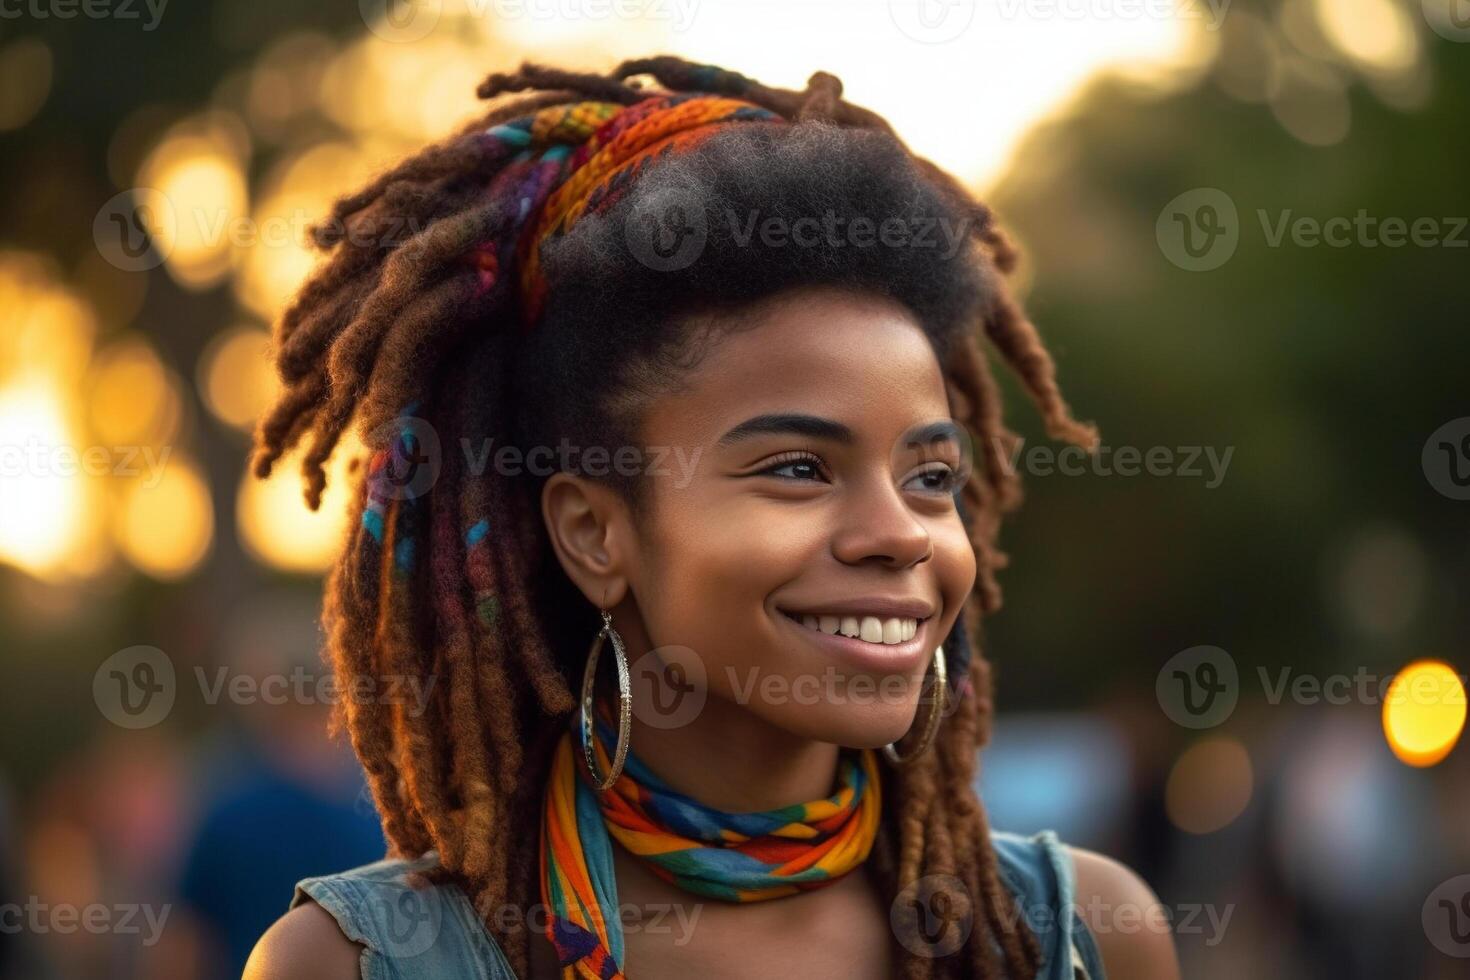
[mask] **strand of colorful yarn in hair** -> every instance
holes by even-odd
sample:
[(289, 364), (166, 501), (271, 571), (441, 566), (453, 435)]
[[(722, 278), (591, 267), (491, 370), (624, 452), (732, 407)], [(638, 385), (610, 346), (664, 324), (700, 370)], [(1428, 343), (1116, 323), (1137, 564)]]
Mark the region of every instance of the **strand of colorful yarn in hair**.
[(650, 160), (687, 149), (722, 126), (735, 122), (785, 122), (780, 115), (747, 101), (702, 93), (664, 93), (627, 105), (592, 100), (547, 108), (488, 130), (484, 136), (511, 159), (488, 188), (489, 199), (505, 201), (504, 220), (516, 232), (507, 236), (498, 229), (471, 257), (487, 290), (503, 278), (508, 263), (515, 263), (525, 326), (534, 324), (542, 313), (548, 287), (541, 266), (540, 248), (548, 241), (567, 232), (583, 214), (598, 213), (611, 205)]
[[(768, 900), (829, 885), (862, 864), (872, 849), (881, 816), (881, 782), (873, 750), (841, 752), (835, 791), (826, 798), (755, 813), (729, 813), (711, 808), (667, 786), (630, 752), (617, 782), (600, 796), (585, 777), (569, 730), (558, 743), (547, 790), (540, 850), (542, 897), (550, 913), (547, 934), (557, 951), (564, 979), (623, 977), (624, 949), (611, 850), (614, 839), (658, 876), (692, 894), (739, 903)], [(613, 731), (606, 718), (598, 717), (594, 748), (601, 767), (610, 766)]]

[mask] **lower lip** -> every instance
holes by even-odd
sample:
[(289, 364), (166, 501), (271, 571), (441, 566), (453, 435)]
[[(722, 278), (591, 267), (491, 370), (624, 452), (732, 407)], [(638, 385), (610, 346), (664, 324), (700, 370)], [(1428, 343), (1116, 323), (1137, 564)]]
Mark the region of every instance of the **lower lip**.
[(840, 634), (830, 634), (809, 628), (783, 612), (777, 611), (776, 616), (821, 650), (858, 668), (881, 673), (908, 673), (913, 671), (931, 655), (934, 644), (928, 638), (928, 625), (932, 616), (919, 622), (915, 635), (911, 639), (892, 645), (876, 644)]

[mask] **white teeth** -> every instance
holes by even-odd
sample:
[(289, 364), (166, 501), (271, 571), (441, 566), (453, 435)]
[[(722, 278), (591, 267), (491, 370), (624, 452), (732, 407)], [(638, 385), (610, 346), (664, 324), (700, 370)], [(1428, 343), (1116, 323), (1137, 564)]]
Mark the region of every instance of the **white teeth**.
[(800, 618), (801, 623), (808, 628), (831, 634), (837, 634), (860, 639), (866, 642), (884, 645), (893, 645), (911, 640), (918, 632), (918, 620), (910, 618), (865, 616), (861, 617), (849, 616), (802, 614)]

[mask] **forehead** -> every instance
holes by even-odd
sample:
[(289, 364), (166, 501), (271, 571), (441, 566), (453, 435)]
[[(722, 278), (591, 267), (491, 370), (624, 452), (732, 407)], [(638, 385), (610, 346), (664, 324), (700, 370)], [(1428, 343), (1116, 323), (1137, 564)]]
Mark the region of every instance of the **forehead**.
[(762, 304), (738, 330), (718, 334), (676, 392), (658, 400), (644, 419), (649, 441), (704, 445), (751, 416), (768, 412), (803, 412), (847, 423), (862, 438), (889, 439), (912, 425), (950, 416), (942, 372), (928, 337), (910, 312), (897, 302), (877, 296), (827, 287), (794, 291)]

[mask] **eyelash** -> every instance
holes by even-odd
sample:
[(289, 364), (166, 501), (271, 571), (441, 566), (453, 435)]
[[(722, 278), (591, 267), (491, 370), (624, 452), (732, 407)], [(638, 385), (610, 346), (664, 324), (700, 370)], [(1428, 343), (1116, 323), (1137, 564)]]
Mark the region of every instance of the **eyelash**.
[[(812, 453), (796, 451), (782, 454), (770, 465), (758, 471), (759, 475), (776, 475), (774, 471), (802, 463), (811, 464), (819, 470), (823, 470), (821, 458)], [(937, 473), (945, 478), (943, 487), (935, 489), (926, 489), (920, 492), (932, 494), (952, 494), (954, 489), (953, 482), (957, 473), (947, 464), (939, 464), (944, 468), (940, 469), (930, 468), (915, 474), (915, 478)], [(780, 480), (803, 480), (801, 477), (777, 476)]]

